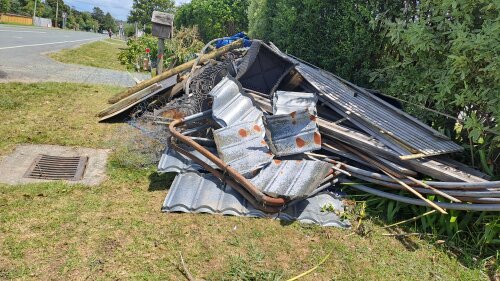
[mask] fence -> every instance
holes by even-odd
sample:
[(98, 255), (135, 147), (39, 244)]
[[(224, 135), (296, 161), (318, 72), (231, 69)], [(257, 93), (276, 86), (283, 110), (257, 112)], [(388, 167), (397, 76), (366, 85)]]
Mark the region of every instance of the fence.
[(29, 25), (33, 25), (33, 18), (31, 17), (24, 16), (12, 14), (0, 14), (0, 23), (9, 23), (14, 24)]
[(34, 19), (33, 23), (35, 26), (46, 27), (52, 27), (52, 21), (51, 19), (36, 17), (34, 17)]

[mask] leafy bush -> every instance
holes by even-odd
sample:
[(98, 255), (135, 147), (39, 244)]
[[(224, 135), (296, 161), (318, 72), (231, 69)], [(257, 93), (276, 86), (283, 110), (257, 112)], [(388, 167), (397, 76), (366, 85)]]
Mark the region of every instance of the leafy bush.
[(372, 81), (386, 93), (420, 105), (424, 105), (463, 120), (457, 127), (454, 120), (414, 107), (406, 108), (411, 112), (464, 145), (467, 149), (463, 159), (493, 176), (500, 177), (500, 128), (497, 123), (500, 118), (500, 45), (498, 39), (500, 27), (498, 4), (487, 0), (467, 0), (448, 1), (427, 0), (419, 1), (419, 5), (409, 10), (406, 18), (401, 17), (395, 20), (386, 20), (384, 24), (390, 41), (386, 48), (382, 67), (372, 73)]
[(150, 48), (151, 52), (150, 54), (151, 58), (156, 58), (157, 52), (158, 43), (157, 38), (147, 34), (143, 36), (138, 38), (133, 38), (128, 40), (127, 43), (128, 48), (124, 50), (119, 54), (119, 58), (120, 62), (130, 68), (141, 69), (142, 65), (143, 58), (147, 57), (146, 52), (146, 48)]
[(281, 49), (323, 68), (333, 72), (346, 79), (362, 85), (367, 84), (370, 71), (378, 68), (378, 61), (385, 39), (379, 32), (380, 28), (369, 23), (382, 13), (387, 17), (399, 12), (403, 4), (397, 1), (351, 1), (347, 0), (333, 1), (309, 0), (251, 0), (248, 11), (249, 23), (249, 33), (251, 37), (258, 38), (275, 43)]
[(201, 38), (207, 42), (213, 39), (232, 35), (240, 31), (246, 31), (248, 27), (247, 9), (249, 0), (193, 0), (189, 3), (183, 4), (176, 10), (175, 21), (175, 25), (187, 27), (198, 26), (200, 30)]
[[(169, 68), (183, 63), (193, 58), (195, 53), (200, 51), (200, 49), (205, 45), (199, 39), (198, 31), (196, 27), (190, 28), (181, 28), (174, 32), (174, 38), (165, 41), (164, 63), (166, 68)], [(156, 60), (158, 53), (158, 39), (150, 35), (146, 34), (139, 38), (135, 38), (128, 40), (127, 44), (128, 48), (122, 51), (119, 56), (121, 63), (126, 65), (129, 67), (139, 69), (142, 65), (143, 58), (147, 57), (146, 48), (150, 48), (150, 56), (151, 60)]]

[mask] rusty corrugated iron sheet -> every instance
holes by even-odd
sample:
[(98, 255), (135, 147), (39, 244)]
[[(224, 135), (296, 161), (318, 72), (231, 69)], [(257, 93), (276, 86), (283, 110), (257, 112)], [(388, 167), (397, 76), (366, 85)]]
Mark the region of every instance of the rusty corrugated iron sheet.
[(316, 116), (310, 113), (308, 109), (297, 111), (289, 114), (266, 116), (264, 118), (264, 122), (266, 129), (266, 135), (272, 152), (277, 156), (287, 156), (321, 149), (321, 137), (316, 122)]
[(244, 123), (240, 123), (227, 127), (216, 130), (213, 132), (214, 138), (220, 158), (230, 166), (236, 170), (241, 174), (248, 178), (253, 176), (253, 172), (272, 161), (273, 156), (267, 144), (264, 139), (265, 131), (262, 125), (258, 122), (246, 122)]
[(213, 97), (212, 114), (217, 123), (223, 127), (230, 126), (237, 123), (260, 120), (263, 113), (258, 108), (254, 106), (252, 101), (249, 97), (244, 95), (241, 86), (238, 81), (231, 77), (227, 76), (220, 81), (209, 93)]
[(390, 143), (392, 148), (396, 150), (403, 155), (409, 155), (420, 153), (427, 156), (462, 151), (463, 147), (455, 143), (442, 134), (413, 117), (379, 98), (362, 90), (358, 87), (352, 87), (342, 81), (334, 75), (326, 71), (298, 61), (289, 57), (297, 63), (296, 69), (313, 87), (317, 89), (322, 97), (333, 106), (336, 111), (341, 114), (350, 118), (354, 123), (362, 128), (371, 131), (368, 133), (376, 132), (375, 136), (385, 143)]
[(341, 199), (338, 195), (330, 193), (320, 193), (304, 200), (296, 201), (292, 203), (282, 211), (276, 214), (268, 214), (256, 209), (243, 198), (239, 193), (235, 191), (229, 186), (224, 184), (217, 178), (209, 174), (201, 174), (194, 172), (185, 172), (177, 175), (172, 184), (164, 201), (162, 209), (163, 212), (204, 213), (239, 216), (279, 219), (286, 221), (292, 221), (296, 220), (302, 223), (315, 224), (323, 226), (331, 226), (347, 228), (351, 226), (348, 220), (342, 220), (337, 213), (342, 213), (344, 209)]
[(318, 187), (323, 180), (331, 171), (331, 164), (322, 161), (306, 160), (280, 160), (276, 159), (261, 170), (257, 176), (251, 179), (252, 183), (263, 192), (268, 195), (275, 197), (283, 197), (291, 200), (299, 198), (307, 197), (312, 191)]

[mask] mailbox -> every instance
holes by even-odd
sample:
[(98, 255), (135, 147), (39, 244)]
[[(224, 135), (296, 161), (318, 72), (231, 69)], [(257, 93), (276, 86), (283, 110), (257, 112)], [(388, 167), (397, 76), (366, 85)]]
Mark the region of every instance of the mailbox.
[(168, 39), (172, 38), (173, 34), (173, 21), (174, 15), (166, 13), (155, 11), (153, 11), (152, 18), (152, 35), (159, 38), (164, 39)]

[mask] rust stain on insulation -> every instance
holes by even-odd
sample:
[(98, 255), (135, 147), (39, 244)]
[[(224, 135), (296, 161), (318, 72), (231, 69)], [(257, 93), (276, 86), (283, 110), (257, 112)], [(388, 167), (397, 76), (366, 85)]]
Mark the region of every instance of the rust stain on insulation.
[(240, 129), (239, 131), (239, 135), (242, 137), (247, 137), (248, 135), (247, 131), (244, 129)]
[(298, 137), (296, 139), (296, 145), (300, 148), (304, 147), (306, 143), (305, 142), (302, 138)]
[(314, 142), (319, 145), (321, 145), (321, 135), (317, 132), (315, 132), (314, 135)]

